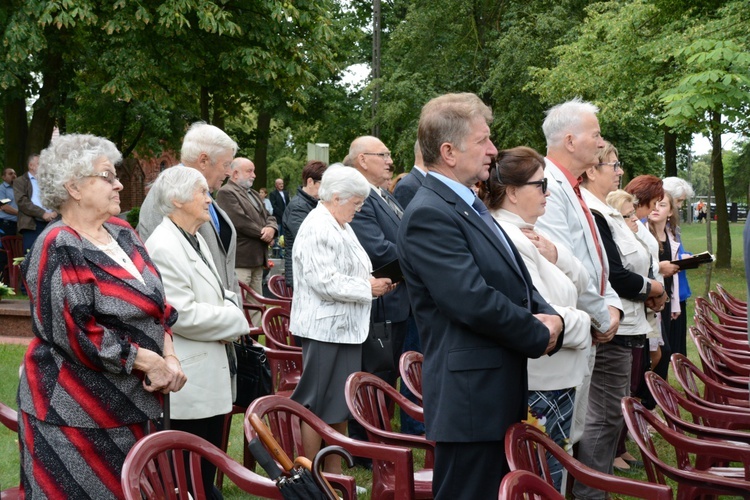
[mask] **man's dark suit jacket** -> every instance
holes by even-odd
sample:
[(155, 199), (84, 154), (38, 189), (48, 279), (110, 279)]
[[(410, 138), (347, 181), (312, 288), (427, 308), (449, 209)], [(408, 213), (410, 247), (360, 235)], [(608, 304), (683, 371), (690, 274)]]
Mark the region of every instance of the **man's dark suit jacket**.
[(288, 192), (285, 190), (283, 191), (284, 195), (283, 200), (281, 195), (278, 190), (274, 188), (268, 195), (273, 211), (273, 215), (278, 223), (278, 227), (281, 228), (282, 227), (283, 215), (288, 204), (290, 200)]
[[(423, 379), (423, 398), (427, 438), (441, 442), (476, 442), (503, 441), (507, 427), (527, 416), (527, 358), (543, 356), (549, 340), (549, 330), (531, 315), (537, 313), (556, 314), (534, 288), (525, 266), (512, 243), (508, 240), (525, 279), (516, 271), (504, 246), (474, 210), (437, 178), (428, 175), (423, 185), (410, 204), (401, 222), (398, 241), (399, 254), (424, 352)], [(527, 302), (526, 282), (531, 286), (531, 305)]]
[(402, 207), (406, 208), (409, 204), (418, 190), (422, 185), (426, 177), (420, 173), (416, 167), (413, 167), (408, 175), (404, 176), (396, 186), (393, 195)]
[[(354, 231), (360, 243), (370, 258), (374, 270), (398, 259), (397, 240), (400, 221), (394, 212), (380, 196), (371, 189), (360, 211), (356, 213), (350, 225)], [(403, 281), (391, 292), (383, 296), (385, 315), (379, 310), (378, 301), (373, 301), (373, 321), (390, 320), (395, 323), (404, 321), (408, 318), (410, 307), (408, 293)]]

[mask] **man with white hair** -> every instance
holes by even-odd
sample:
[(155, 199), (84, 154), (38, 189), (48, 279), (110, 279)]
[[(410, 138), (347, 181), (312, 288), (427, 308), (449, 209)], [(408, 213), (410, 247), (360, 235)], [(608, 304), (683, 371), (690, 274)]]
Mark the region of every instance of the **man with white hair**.
[[(252, 189), (253, 182), (256, 176), (254, 163), (246, 158), (236, 158), (231, 165), (231, 176), (225, 185), (217, 192), (216, 201), (232, 222), (237, 233), (236, 271), (238, 279), (262, 295), (263, 269), (267, 262), (269, 244), (273, 242), (278, 226), (275, 218), (268, 213), (258, 192)], [(260, 326), (260, 313), (255, 311), (252, 316), (253, 325)]]
[[(195, 122), (188, 130), (183, 140), (181, 152), (181, 164), (194, 168), (202, 173), (206, 179), (210, 191), (214, 192), (220, 188), (225, 178), (229, 176), (231, 164), (238, 147), (235, 141), (219, 128), (202, 122)], [(235, 272), (235, 258), (237, 238), (235, 228), (227, 215), (214, 201), (209, 207), (211, 219), (210, 224), (203, 224), (198, 231), (206, 241), (224, 287), (240, 295)], [(155, 201), (149, 192), (141, 206), (139, 223), (137, 230), (144, 242), (162, 221), (162, 217), (155, 207)]]
[[(542, 125), (547, 143), (545, 176), (548, 180), (548, 196), (545, 214), (537, 220), (537, 227), (549, 236), (556, 245), (562, 245), (572, 252), (582, 263), (590, 275), (589, 287), (578, 298), (577, 308), (586, 311), (592, 319), (592, 339), (595, 344), (607, 343), (614, 337), (620, 322), (622, 307), (620, 299), (608, 281), (609, 267), (606, 253), (601, 243), (601, 237), (592, 215), (581, 194), (580, 187), (581, 175), (589, 168), (598, 164), (598, 152), (605, 146), (596, 114), (600, 110), (594, 105), (577, 98), (550, 108)], [(574, 420), (571, 430), (571, 444), (578, 442), (582, 436), (590, 399), (589, 391), (595, 383), (598, 391), (607, 389), (587, 376), (576, 392)], [(596, 349), (592, 349), (589, 365), (593, 372)]]

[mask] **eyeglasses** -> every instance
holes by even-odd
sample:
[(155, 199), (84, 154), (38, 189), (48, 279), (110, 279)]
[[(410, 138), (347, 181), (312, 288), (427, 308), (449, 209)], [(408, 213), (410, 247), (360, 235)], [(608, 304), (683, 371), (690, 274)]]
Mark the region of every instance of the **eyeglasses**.
[(624, 219), (629, 219), (635, 217), (636, 217), (636, 211), (634, 210), (630, 212), (622, 215)]
[(117, 175), (110, 171), (104, 171), (85, 176), (83, 177), (98, 177), (103, 179), (109, 183), (113, 185), (120, 180)]
[(543, 194), (547, 192), (548, 184), (548, 179), (546, 178), (541, 179), (543, 180), (537, 181), (530, 181), (523, 184), (524, 185), (533, 185), (540, 186)]
[(391, 153), (389, 152), (382, 152), (380, 153), (363, 153), (361, 154), (367, 155), (371, 155), (378, 156), (384, 159), (390, 159), (391, 157)]
[(598, 166), (612, 166), (614, 171), (621, 170), (623, 170), (623, 166), (622, 162), (618, 161), (614, 162), (604, 162), (598, 163), (597, 167)]

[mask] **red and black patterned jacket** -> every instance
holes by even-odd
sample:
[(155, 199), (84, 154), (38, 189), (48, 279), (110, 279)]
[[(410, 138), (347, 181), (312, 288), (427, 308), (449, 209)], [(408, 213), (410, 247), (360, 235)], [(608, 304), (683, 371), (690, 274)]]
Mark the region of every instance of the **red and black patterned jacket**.
[(51, 424), (78, 427), (112, 428), (157, 418), (161, 412), (161, 396), (144, 390), (142, 386), (143, 373), (132, 368), (139, 346), (162, 354), (165, 332), (171, 336), (171, 327), (177, 317), (175, 310), (166, 303), (161, 277), (136, 233), (122, 220), (112, 217), (104, 225), (142, 274), (144, 284), (132, 276), (106, 254), (62, 222), (50, 224), (41, 235), (22, 266), (31, 302), (33, 332), (36, 338), (30, 344), (24, 359), (24, 367), (19, 386), (18, 399), (19, 409)]

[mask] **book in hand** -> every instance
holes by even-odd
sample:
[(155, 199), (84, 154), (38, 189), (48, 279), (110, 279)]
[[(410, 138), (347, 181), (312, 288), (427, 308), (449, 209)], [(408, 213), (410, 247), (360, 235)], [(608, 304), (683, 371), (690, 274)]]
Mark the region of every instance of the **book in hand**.
[(391, 282), (394, 283), (401, 281), (403, 277), (398, 258), (388, 263), (373, 271), (372, 275), (376, 278), (387, 278), (391, 279)]
[(674, 260), (670, 262), (678, 266), (679, 266), (681, 270), (692, 269), (696, 269), (701, 265), (715, 260), (714, 256), (707, 251), (694, 255), (684, 259)]
[(0, 206), (2, 206), (11, 202), (11, 200), (7, 198), (5, 199), (0, 199)]

